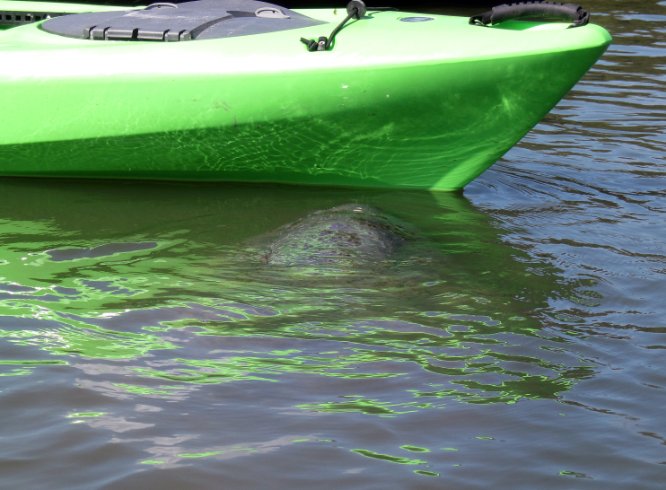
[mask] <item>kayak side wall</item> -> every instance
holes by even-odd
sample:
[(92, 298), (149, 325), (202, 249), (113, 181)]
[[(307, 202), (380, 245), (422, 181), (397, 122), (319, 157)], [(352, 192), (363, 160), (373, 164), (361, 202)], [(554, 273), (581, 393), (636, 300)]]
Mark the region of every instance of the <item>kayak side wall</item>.
[[(46, 96), (28, 112), (41, 115), (23, 128), (24, 132), (31, 126), (36, 134), (45, 135), (55, 116), (66, 116), (58, 125), (58, 133), (82, 133), (76, 126), (97, 124), (91, 134), (104, 134), (106, 127), (117, 127), (125, 121), (126, 134), (0, 145), (0, 172), (6, 175), (65, 176), (79, 177), (262, 181), (391, 187), (408, 187), (448, 190), (460, 189), (486, 169), (548, 112), (601, 54), (599, 49), (587, 49), (576, 54), (564, 53), (499, 62), (476, 62), (468, 66), (428, 65), (398, 71), (394, 69), (288, 76), (267, 80), (254, 77), (239, 77), (222, 83), (215, 78), (191, 80), (134, 80), (131, 93), (114, 80), (100, 81), (96, 85), (60, 82), (53, 100)], [(170, 119), (177, 117), (189, 120), (181, 129), (136, 134), (138, 128), (147, 124), (143, 119)], [(15, 93), (15, 98), (2, 104), (13, 112), (24, 110), (27, 98)], [(565, 63), (571, 68), (564, 73), (558, 67)], [(169, 88), (172, 83), (182, 87), (175, 91)]]
[[(532, 128), (572, 87), (604, 51), (611, 37), (595, 25), (575, 29), (523, 34), (506, 29), (470, 27), (460, 19), (435, 16), (424, 31), (410, 25), (400, 35), (390, 36), (401, 14), (385, 12), (346, 27), (332, 52), (310, 54), (296, 40), (298, 31), (224, 40), (167, 44), (84, 41), (50, 35), (29, 24), (0, 34), (0, 80), (0, 105), (13, 120), (0, 131), (0, 171), (1, 175), (196, 180), (227, 180), (457, 190), (478, 176)], [(447, 34), (438, 45), (416, 50), (434, 32)], [(328, 29), (324, 26), (302, 30), (310, 34)], [(500, 39), (508, 46), (503, 51), (491, 42)], [(553, 36), (568, 37), (565, 43), (552, 43)], [(534, 41), (528, 49), (519, 50), (526, 38)], [(469, 40), (456, 40), (455, 34), (472, 34)], [(379, 49), (390, 37), (392, 44)]]

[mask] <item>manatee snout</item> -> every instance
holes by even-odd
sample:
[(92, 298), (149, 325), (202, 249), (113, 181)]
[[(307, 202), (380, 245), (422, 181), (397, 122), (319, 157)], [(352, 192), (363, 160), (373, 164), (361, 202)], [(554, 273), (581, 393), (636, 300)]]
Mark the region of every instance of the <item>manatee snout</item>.
[(354, 266), (371, 265), (391, 258), (414, 235), (406, 224), (374, 207), (358, 204), (345, 204), (328, 209), (316, 211), (293, 223), (283, 226), (276, 233), (276, 237), (268, 246), (264, 259), (267, 264), (287, 266)]

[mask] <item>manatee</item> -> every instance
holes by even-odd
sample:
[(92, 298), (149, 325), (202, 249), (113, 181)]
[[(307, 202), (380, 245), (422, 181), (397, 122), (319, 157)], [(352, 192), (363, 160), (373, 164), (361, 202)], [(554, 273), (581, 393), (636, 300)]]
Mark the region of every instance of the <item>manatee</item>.
[(266, 264), (283, 266), (348, 267), (371, 266), (390, 259), (410, 240), (414, 237), (414, 233), (407, 224), (371, 206), (352, 203), (314, 212), (277, 230), (263, 255)]

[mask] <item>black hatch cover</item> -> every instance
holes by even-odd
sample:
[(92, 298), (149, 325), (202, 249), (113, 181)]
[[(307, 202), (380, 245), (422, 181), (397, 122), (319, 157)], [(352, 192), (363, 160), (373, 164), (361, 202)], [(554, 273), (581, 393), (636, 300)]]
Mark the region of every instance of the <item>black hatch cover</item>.
[(210, 39), (240, 36), (307, 27), (324, 23), (273, 4), (250, 0), (198, 0), (184, 3), (154, 3), (143, 9), (122, 11), (73, 14), (47, 20), (40, 27), (48, 32), (68, 37), (99, 40), (182, 41), (196, 39)]

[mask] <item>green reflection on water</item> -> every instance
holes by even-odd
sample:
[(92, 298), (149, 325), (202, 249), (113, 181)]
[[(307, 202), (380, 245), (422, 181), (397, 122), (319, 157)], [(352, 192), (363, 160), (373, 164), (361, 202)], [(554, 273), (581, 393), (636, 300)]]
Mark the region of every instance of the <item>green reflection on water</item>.
[(397, 373), (373, 372), (360, 372), (364, 362), (373, 362), (362, 357), (354, 355), (335, 357), (313, 356), (309, 355), (293, 356), (294, 352), (299, 352), (291, 350), (288, 358), (284, 354), (273, 352), (264, 354), (264, 357), (242, 356), (229, 356), (219, 360), (173, 359), (179, 366), (170, 370), (162, 370), (151, 368), (137, 368), (135, 373), (150, 377), (173, 381), (200, 384), (210, 384), (244, 380), (276, 382), (279, 376), (288, 373), (300, 373), (347, 379), (373, 379), (388, 378), (401, 375)]
[(178, 457), (186, 459), (196, 459), (212, 457), (221, 454), (221, 452), (219, 451), (204, 451), (206, 452), (190, 453), (182, 453), (178, 454)]
[[(0, 203), (0, 341), (31, 352), (20, 357), (54, 356), (61, 365), (73, 365), (73, 359), (122, 361), (124, 380), (112, 384), (129, 394), (169, 397), (187, 385), (209, 385), (236, 381), (286, 383), (301, 376), (317, 376), (323, 380), (367, 381), (370, 387), (406, 380), (401, 388), (387, 388), (382, 397), (340, 388), (336, 394), (320, 393), (321, 400), (296, 405), (304, 410), (388, 416), (442, 408), (447, 398), (470, 403), (511, 403), (528, 398), (555, 398), (592, 372), (590, 367), (568, 365), (540, 346), (519, 357), (502, 351), (520, 343), (544, 343), (539, 314), (561, 282), (555, 272), (503, 244), (500, 230), (458, 195), (230, 186), (29, 183), (0, 181), (5, 200)], [(296, 270), (266, 267), (257, 257), (255, 241), (307, 213), (349, 201), (374, 205), (412, 223), (422, 234), (424, 243), (389, 264), (350, 271)], [(29, 374), (40, 365), (18, 363), (11, 375)], [(206, 340), (215, 344), (217, 350), (206, 348)], [(262, 347), (275, 342), (279, 347)]]
[(364, 449), (353, 449), (352, 452), (356, 453), (369, 458), (379, 459), (381, 460), (404, 465), (424, 465), (429, 463), (423, 460), (396, 456), (385, 454), (379, 453), (372, 451)]
[(126, 383), (114, 383), (114, 387), (115, 386), (121, 389), (127, 393), (141, 395), (171, 395), (179, 390), (177, 386), (162, 385), (156, 388), (137, 385), (130, 384)]
[(60, 365), (67, 365), (67, 361), (55, 360), (14, 360), (0, 359), (0, 366), (19, 366), (5, 370), (0, 370), (0, 377), (22, 376), (31, 374), (36, 367)]
[(32, 369), (19, 368), (17, 368), (2, 372), (0, 373), (0, 377), (22, 376), (31, 374), (32, 373)]
[(415, 470), (414, 473), (418, 475), (432, 477), (439, 477), (440, 475), (439, 473), (425, 470)]
[[(79, 322), (72, 321), (72, 325), (63, 325), (57, 329), (18, 330), (0, 329), (0, 338), (5, 338), (18, 345), (31, 346), (38, 346), (45, 351), (62, 355), (76, 355), (84, 357), (103, 359), (131, 359), (139, 357), (154, 350), (175, 349), (176, 345), (152, 335), (118, 331), (101, 328)], [(60, 361), (65, 365), (65, 361)]]
[(71, 413), (66, 417), (71, 418), (94, 418), (101, 417), (107, 414), (105, 413), (107, 412), (99, 412), (91, 411), (89, 412), (73, 412)]
[(372, 415), (385, 417), (389, 417), (416, 412), (420, 410), (432, 407), (434, 405), (427, 403), (419, 403), (415, 402), (397, 403), (384, 402), (377, 400), (366, 399), (356, 395), (349, 395), (340, 397), (348, 400), (341, 402), (332, 402), (308, 404), (301, 404), (298, 408), (318, 412), (341, 413), (361, 413), (367, 415)]
[(161, 465), (166, 463), (166, 461), (165, 460), (147, 459), (146, 460), (140, 461), (139, 464), (148, 465)]
[[(412, 466), (426, 466), (430, 464), (429, 461), (424, 460), (393, 455), (374, 451), (366, 449), (351, 449), (352, 452), (368, 458), (401, 465)], [(439, 477), (440, 473), (424, 469), (413, 470), (413, 473), (421, 476), (434, 477)], [(412, 452), (429, 453), (430, 449), (412, 446), (401, 446), (401, 449)]]
[(399, 447), (402, 447), (400, 448), (411, 452), (419, 452), (424, 453), (429, 452), (431, 451), (427, 448), (409, 445), (404, 445)]
[(64, 332), (60, 330), (61, 346), (44, 348), (58, 354), (76, 354), (86, 357), (105, 359), (130, 359), (140, 357), (149, 352), (160, 349), (176, 349), (175, 345), (151, 335), (112, 331), (101, 329), (91, 329), (87, 329)]
[(82, 412), (72, 412), (67, 414), (66, 418), (71, 419), (71, 424), (81, 424), (85, 422), (90, 419), (95, 419), (103, 417), (107, 414), (107, 412), (95, 411), (86, 411)]
[(470, 403), (501, 403), (512, 404), (524, 399), (557, 398), (559, 394), (569, 389), (573, 384), (573, 380), (558, 378), (554, 379), (544, 376), (533, 376), (517, 373), (512, 373), (516, 378), (515, 380), (503, 381), (496, 384), (479, 382), (472, 380), (452, 380), (451, 384), (460, 385), (468, 390), (449, 389), (436, 391), (413, 391), (414, 395), (418, 398), (452, 398)]
[(559, 475), (577, 478), (588, 479), (592, 479), (592, 478), (584, 473), (580, 472), (565, 470), (559, 471)]
[(59, 365), (67, 365), (67, 362), (58, 360), (0, 360), (0, 366), (10, 366), (15, 365), (28, 367), (31, 366), (36, 366)]
[(161, 447), (158, 445), (151, 449), (155, 457), (139, 461), (139, 464), (148, 465), (159, 465), (164, 467), (179, 465), (184, 460), (191, 460), (213, 458), (219, 460), (231, 460), (248, 456), (269, 453), (300, 444), (330, 444), (334, 441), (306, 436), (297, 437), (288, 435), (284, 435), (273, 439), (262, 441), (239, 444), (217, 445), (201, 451), (186, 451), (178, 445), (167, 444)]

